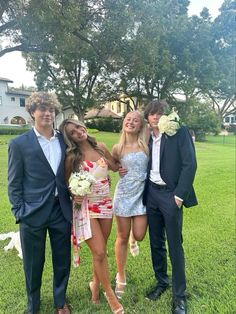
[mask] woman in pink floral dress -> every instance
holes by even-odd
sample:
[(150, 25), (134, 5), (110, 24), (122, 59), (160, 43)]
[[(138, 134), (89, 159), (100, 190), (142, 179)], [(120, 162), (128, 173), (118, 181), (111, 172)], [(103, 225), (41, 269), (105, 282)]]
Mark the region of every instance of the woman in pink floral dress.
[[(109, 275), (106, 244), (111, 231), (112, 223), (112, 200), (110, 196), (108, 176), (108, 168), (116, 172), (120, 165), (115, 161), (104, 144), (95, 142), (97, 141), (88, 135), (85, 125), (80, 121), (72, 119), (66, 119), (61, 123), (60, 130), (68, 147), (67, 154), (65, 162), (66, 178), (69, 183), (70, 174), (76, 172), (88, 172), (93, 175), (95, 180), (91, 187), (91, 193), (85, 196), (77, 196), (73, 195), (74, 204), (73, 215), (73, 241), (76, 247), (83, 241), (86, 241), (92, 253), (93, 259), (93, 280), (88, 284), (92, 295), (92, 302), (96, 304), (99, 303), (99, 285), (101, 283), (105, 291), (105, 296), (113, 313), (120, 314), (124, 313), (123, 307), (119, 302), (112, 289), (110, 284)], [(75, 263), (80, 261), (74, 260)]]

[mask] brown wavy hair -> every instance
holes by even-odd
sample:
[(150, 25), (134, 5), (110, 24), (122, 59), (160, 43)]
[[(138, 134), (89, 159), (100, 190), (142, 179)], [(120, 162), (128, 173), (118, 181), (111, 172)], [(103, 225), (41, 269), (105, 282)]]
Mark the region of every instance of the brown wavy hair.
[[(67, 130), (66, 128), (68, 124), (73, 124), (82, 127), (87, 131), (85, 124), (81, 121), (73, 119), (65, 119), (61, 124), (59, 128), (60, 132), (63, 134), (64, 140), (67, 146), (66, 153), (67, 155), (71, 155), (72, 157), (72, 171), (74, 172), (79, 170), (79, 167), (82, 162), (83, 159), (83, 155), (79, 145), (73, 141), (72, 141), (68, 135)], [(95, 150), (102, 156), (104, 156), (104, 152), (98, 146), (96, 139), (88, 134), (87, 135), (87, 140), (94, 150)]]

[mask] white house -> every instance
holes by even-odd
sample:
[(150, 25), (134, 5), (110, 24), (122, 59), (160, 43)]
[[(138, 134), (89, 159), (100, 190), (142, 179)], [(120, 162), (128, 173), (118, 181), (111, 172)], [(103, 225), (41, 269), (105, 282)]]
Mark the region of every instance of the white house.
[[(13, 83), (13, 81), (9, 79), (0, 77), (0, 125), (18, 124), (22, 125), (27, 124), (32, 124), (32, 119), (28, 113), (25, 109), (25, 105), (27, 97), (29, 97), (31, 93), (30, 91), (14, 89), (9, 87), (7, 83)], [(113, 101), (105, 103), (104, 106), (106, 113), (104, 116), (111, 116), (114, 118), (122, 118), (130, 109), (132, 110), (134, 106), (132, 101), (125, 95), (122, 94), (120, 97), (120, 101)], [(62, 121), (66, 118), (77, 118), (71, 108), (65, 108), (62, 112), (57, 115), (55, 122), (55, 127), (58, 127)], [(88, 116), (94, 109), (87, 113)], [(85, 114), (85, 119), (88, 118)], [(141, 107), (139, 104), (139, 110)]]
[(236, 112), (231, 114), (230, 114), (224, 117), (224, 121), (223, 122), (224, 126), (226, 126), (226, 127), (230, 125), (236, 125)]
[(31, 122), (31, 118), (27, 111), (25, 110), (25, 106), (26, 98), (30, 96), (31, 92), (29, 91), (20, 90), (9, 88), (8, 83), (13, 83), (13, 81), (6, 78), (0, 77), (0, 124), (27, 124)]

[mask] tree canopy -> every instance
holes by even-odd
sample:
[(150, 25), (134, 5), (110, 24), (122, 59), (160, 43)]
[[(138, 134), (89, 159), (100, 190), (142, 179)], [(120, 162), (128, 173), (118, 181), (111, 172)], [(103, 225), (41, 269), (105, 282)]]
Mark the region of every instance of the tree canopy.
[(108, 100), (119, 99), (121, 94), (126, 95), (133, 101), (135, 109), (139, 104), (155, 98), (166, 99), (171, 103), (176, 103), (176, 97), (183, 97), (187, 105), (191, 106), (193, 99), (206, 98), (207, 104), (209, 101), (221, 119), (230, 112), (235, 111), (235, 75), (234, 71), (235, 53), (235, 19), (236, 1), (225, 0), (216, 19), (212, 19), (207, 8), (203, 9), (200, 16), (188, 16), (189, 1), (185, 0), (170, 1), (158, 0), (44, 0), (40, 1), (34, 0), (2, 0), (0, 6), (0, 37), (10, 37), (9, 47), (1, 47), (0, 56), (10, 51), (17, 50), (24, 52), (28, 67), (35, 72), (35, 79), (39, 89), (55, 90), (64, 106), (70, 106), (82, 120), (87, 108)]

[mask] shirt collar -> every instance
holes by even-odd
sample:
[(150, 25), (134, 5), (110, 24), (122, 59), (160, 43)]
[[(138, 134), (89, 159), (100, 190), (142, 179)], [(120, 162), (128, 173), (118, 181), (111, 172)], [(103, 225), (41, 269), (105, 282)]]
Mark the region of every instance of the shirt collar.
[[(33, 127), (33, 130), (38, 138), (46, 138), (44, 136), (39, 133), (35, 127)], [(52, 139), (58, 136), (57, 132), (55, 132), (57, 131), (53, 129), (53, 136), (50, 138)]]
[(158, 133), (160, 134), (158, 136), (155, 136), (153, 132), (152, 130), (151, 134), (153, 141), (157, 142), (158, 141), (161, 139), (162, 135), (162, 133)]

